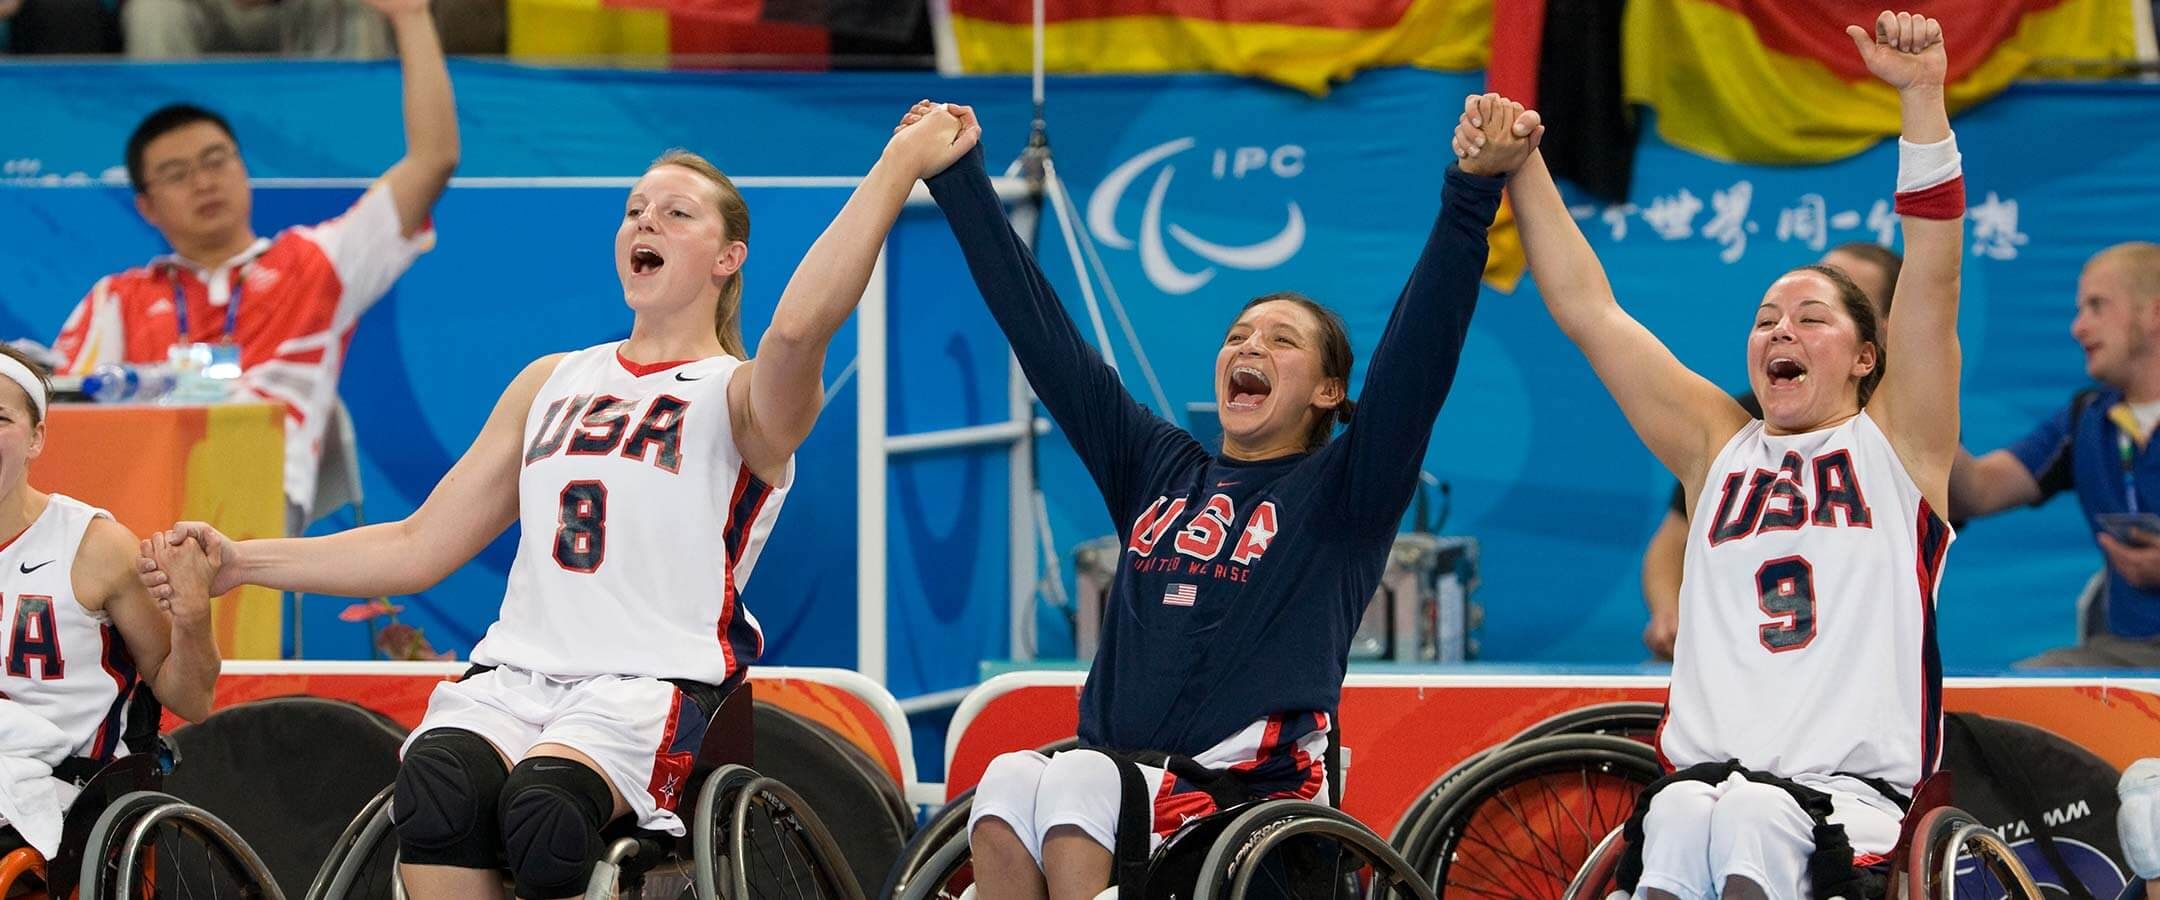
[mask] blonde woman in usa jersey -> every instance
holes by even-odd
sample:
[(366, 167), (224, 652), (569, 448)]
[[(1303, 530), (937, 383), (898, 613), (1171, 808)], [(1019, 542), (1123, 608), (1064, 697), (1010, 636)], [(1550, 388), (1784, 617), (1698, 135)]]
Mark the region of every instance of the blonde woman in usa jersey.
[[(0, 347), (0, 852), (30, 845), (49, 858), (58, 850), (63, 814), (88, 776), (129, 748), (121, 741), (138, 684), (147, 684), (162, 705), (192, 722), (207, 716), (220, 663), (210, 624), (210, 562), (192, 541), (176, 547), (139, 541), (105, 511), (64, 495), (40, 492), (28, 483), (29, 464), (46, 450), (44, 421), (49, 393), (46, 370), (10, 348)], [(158, 601), (136, 579), (138, 553), (153, 555), (173, 568), (173, 584)]]
[(763, 650), (757, 620), (740, 598), (794, 479), (793, 452), (810, 431), (823, 401), (821, 377), (827, 344), (859, 300), (887, 234), (915, 181), (973, 147), (977, 132), (943, 111), (896, 133), (854, 194), (796, 269), (752, 358), (739, 338), (741, 280), (749, 233), (748, 211), (731, 181), (704, 159), (676, 150), (660, 158), (631, 189), (614, 242), (616, 269), (635, 319), (628, 340), (538, 359), (513, 380), (472, 446), (409, 519), (324, 537), (227, 543), (199, 523), (178, 528), (226, 554), (216, 582), (358, 597), (418, 592), (441, 580), (516, 520), (522, 531), (499, 618), (472, 652), (476, 667), (461, 681), (439, 687), (405, 751), (392, 801), (405, 885), (414, 898), (461, 898), (499, 893), (499, 870), (507, 868), (521, 898), (580, 895), (600, 850), (599, 830), (619, 817), (681, 835), (676, 809), (709, 713)]
[[(1692, 510), (1671, 691), (1657, 745), (1672, 774), (1646, 791), (1626, 832), (1631, 848), (1620, 882), (1642, 899), (1861, 897), (1870, 867), (1892, 850), (1911, 791), (1939, 762), (1940, 676), (1932, 612), (1950, 531), (1942, 517), (1958, 431), (1956, 318), (1964, 205), (1961, 166), (1943, 104), (1945, 56), (1939, 23), (1920, 15), (1883, 13), (1869, 29), (1846, 30), (1870, 71), (1898, 92), (1902, 118), (1897, 198), (1906, 250), (1892, 323), (1879, 323), (1861, 290), (1833, 268), (1805, 265), (1774, 281), (1759, 303), (1745, 342), (1750, 379), (1765, 414), (1756, 422), (1722, 391), (1686, 368), (1619, 304), (1541, 160), (1535, 156), (1510, 183), (1536, 285), (1557, 325), (1582, 350), (1645, 444), (1684, 484)], [(1459, 154), (1489, 153), (1472, 112), (1455, 137)], [(1499, 143), (1535, 142), (1542, 128), (1527, 112)]]

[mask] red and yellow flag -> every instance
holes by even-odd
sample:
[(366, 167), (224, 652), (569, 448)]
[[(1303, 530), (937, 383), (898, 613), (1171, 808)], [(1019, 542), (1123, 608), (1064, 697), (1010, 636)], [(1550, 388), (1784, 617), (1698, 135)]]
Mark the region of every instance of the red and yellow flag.
[[(1896, 94), (1868, 74), (1843, 26), (1872, 27), (1883, 0), (1629, 0), (1624, 23), (1623, 81), (1628, 100), (1654, 106), (1660, 135), (1673, 144), (1716, 158), (1757, 163), (1815, 163), (1852, 155), (1899, 130)], [(1949, 53), (1947, 95), (1953, 112), (1992, 96), (2039, 63), (2120, 64), (2136, 58), (2134, 0), (1913, 0), (1908, 7), (1941, 20)]]
[[(1046, 0), (1044, 58), (1046, 71), (1069, 73), (1220, 72), (1263, 78), (1315, 94), (1367, 68), (1404, 65), (1447, 70), (1473, 70), (1486, 64), (1492, 35), (1492, 0)], [(1033, 59), (1032, 0), (950, 0), (949, 16), (942, 24), (962, 71), (970, 73), (1030, 72)]]
[[(798, 9), (761, 0), (507, 0), (508, 52), (511, 57), (540, 60), (602, 58), (676, 67), (727, 66), (768, 69), (823, 69), (829, 66), (833, 34), (822, 5)], [(874, 29), (882, 19), (903, 20), (909, 15), (905, 5), (869, 7), (852, 25)]]

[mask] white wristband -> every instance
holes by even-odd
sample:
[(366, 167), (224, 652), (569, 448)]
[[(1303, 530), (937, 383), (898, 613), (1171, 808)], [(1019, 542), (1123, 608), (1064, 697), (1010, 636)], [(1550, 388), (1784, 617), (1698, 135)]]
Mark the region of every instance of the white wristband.
[(1958, 177), (1962, 172), (1962, 158), (1953, 135), (1941, 141), (1929, 144), (1915, 144), (1900, 137), (1899, 142), (1899, 166), (1896, 189), (1901, 194), (1934, 187)]

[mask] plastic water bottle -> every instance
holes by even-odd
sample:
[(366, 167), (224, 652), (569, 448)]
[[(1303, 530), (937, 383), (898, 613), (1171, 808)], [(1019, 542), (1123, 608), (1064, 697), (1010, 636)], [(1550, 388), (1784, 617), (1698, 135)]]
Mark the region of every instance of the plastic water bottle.
[(83, 378), (81, 389), (84, 395), (99, 403), (144, 402), (156, 402), (171, 392), (175, 384), (175, 378), (170, 366), (140, 366), (109, 363), (99, 366)]

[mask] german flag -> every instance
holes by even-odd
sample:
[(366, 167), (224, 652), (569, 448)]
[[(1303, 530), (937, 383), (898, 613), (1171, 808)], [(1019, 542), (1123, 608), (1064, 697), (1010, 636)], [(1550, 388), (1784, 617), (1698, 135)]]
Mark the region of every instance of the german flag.
[[(1264, 79), (1317, 94), (1367, 68), (1404, 65), (1446, 70), (1473, 70), (1485, 66), (1492, 37), (1493, 0), (1046, 0), (1044, 58), (1046, 71), (1070, 73), (1222, 72)], [(940, 37), (966, 73), (1017, 73), (1031, 71), (1033, 57), (1032, 0), (950, 0)]]
[(507, 0), (509, 55), (534, 60), (597, 57), (636, 60), (674, 67), (733, 67), (825, 70), (834, 58), (852, 53), (903, 54), (927, 16), (922, 4), (879, 0)]
[[(1622, 79), (1627, 100), (1655, 107), (1657, 129), (1667, 142), (1716, 158), (1755, 163), (1811, 163), (1843, 158), (1899, 131), (1897, 96), (1868, 73), (1843, 29), (1847, 24), (1871, 28), (1885, 2), (1876, 0), (1628, 0), (1623, 23)], [(1950, 54), (1946, 94), (1953, 112), (1994, 96), (2017, 78), (2040, 71), (2104, 71), (2136, 60), (2138, 26), (2128, 0), (1916, 0), (1896, 8), (1924, 13), (1941, 20)]]

